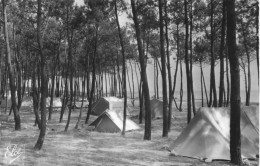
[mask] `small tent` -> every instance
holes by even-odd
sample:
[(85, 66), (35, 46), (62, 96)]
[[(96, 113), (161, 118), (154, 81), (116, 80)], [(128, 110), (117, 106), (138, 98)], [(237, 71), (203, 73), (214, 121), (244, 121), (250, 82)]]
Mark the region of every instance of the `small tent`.
[(151, 108), (151, 114), (153, 119), (162, 118), (163, 116), (163, 101), (153, 98), (155, 99), (150, 100)]
[(23, 97), (23, 101), (22, 102), (21, 107), (33, 107), (33, 101), (32, 97), (28, 96), (24, 96), (26, 97)]
[(116, 97), (102, 97), (104, 98), (100, 98), (97, 102), (96, 101), (93, 105), (91, 112), (92, 115), (96, 115), (98, 116), (100, 115), (107, 110), (107, 109), (117, 111), (115, 112), (123, 113), (124, 104), (123, 99), (120, 99)]
[[(101, 114), (96, 120), (92, 122), (89, 126), (93, 126), (95, 131), (104, 132), (114, 133), (115, 132), (119, 132), (123, 130), (123, 116), (121, 115), (117, 112), (113, 110), (107, 110)], [(136, 123), (131, 120), (127, 118), (126, 121), (126, 126), (125, 131), (128, 131), (140, 129), (140, 128)]]
[[(197, 114), (191, 121), (188, 126), (184, 129), (177, 139), (170, 145), (170, 149), (173, 154), (195, 158), (215, 160), (213, 159), (230, 160), (230, 150), (229, 146), (230, 138), (230, 112), (229, 108), (200, 108)], [(257, 130), (253, 126), (253, 124), (247, 116), (244, 110), (242, 108), (241, 113), (241, 150), (242, 158), (254, 158), (258, 155), (259, 149), (259, 135)]]
[[(56, 108), (61, 108), (62, 106), (62, 100), (58, 97), (53, 97), (53, 106), (51, 107)], [(51, 99), (49, 96), (47, 99), (46, 97), (46, 107), (50, 107), (50, 103)]]

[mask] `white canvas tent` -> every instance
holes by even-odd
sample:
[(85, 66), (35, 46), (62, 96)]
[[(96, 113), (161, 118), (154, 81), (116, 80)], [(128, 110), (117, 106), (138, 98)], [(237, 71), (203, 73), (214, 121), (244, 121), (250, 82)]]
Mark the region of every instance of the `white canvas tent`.
[(26, 96), (24, 98), (23, 96), (23, 100), (21, 106), (22, 107), (33, 107), (33, 101), (32, 97)]
[[(98, 116), (100, 115), (108, 109), (111, 110), (113, 110), (121, 114), (123, 113), (124, 104), (123, 99), (120, 99), (116, 97), (102, 97), (104, 98), (100, 98), (97, 102), (96, 101), (93, 105), (91, 112), (92, 115), (96, 115)], [(128, 114), (128, 109), (127, 112)]]
[[(114, 133), (115, 132), (119, 132), (123, 130), (123, 116), (121, 115), (117, 112), (113, 110), (107, 110), (101, 114), (96, 120), (92, 122), (89, 126), (93, 126), (95, 131), (104, 132)], [(128, 131), (140, 129), (140, 128), (136, 123), (131, 120), (127, 118), (126, 121), (126, 126), (125, 131)]]
[[(58, 97), (53, 97), (53, 108), (61, 108), (62, 106), (62, 100)], [(49, 97), (47, 98), (46, 99), (46, 107), (50, 107), (50, 102), (51, 98)]]
[[(187, 156), (187, 157), (208, 159), (212, 160), (217, 159), (226, 160), (230, 160), (230, 150), (229, 146), (230, 138), (230, 129), (229, 125), (230, 121), (230, 113), (229, 108), (201, 108), (196, 115), (191, 121), (188, 126), (184, 129), (177, 139), (170, 145), (170, 149), (174, 155)], [(242, 158), (256, 158), (259, 152), (259, 133), (253, 125), (253, 124), (247, 116), (243, 108), (241, 114), (241, 148)]]

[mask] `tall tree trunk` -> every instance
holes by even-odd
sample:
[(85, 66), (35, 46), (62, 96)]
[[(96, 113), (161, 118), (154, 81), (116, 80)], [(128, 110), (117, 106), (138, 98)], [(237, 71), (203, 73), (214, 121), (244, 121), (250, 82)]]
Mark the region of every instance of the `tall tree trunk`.
[(137, 41), (138, 46), (139, 58), (141, 69), (141, 79), (143, 83), (143, 87), (145, 102), (145, 125), (144, 140), (151, 140), (151, 110), (150, 101), (149, 88), (147, 78), (146, 70), (145, 57), (143, 53), (143, 51), (141, 39), (140, 29), (137, 17), (137, 14), (135, 0), (131, 0), (131, 4), (132, 8), (133, 18), (135, 26), (136, 35)]
[(166, 63), (164, 43), (164, 23), (163, 14), (164, 0), (159, 0), (159, 11), (160, 29), (160, 47), (161, 61), (162, 69), (161, 73), (162, 75), (162, 79), (163, 97), (163, 131), (162, 136), (164, 137), (168, 137), (168, 111), (167, 107), (168, 107), (167, 89), (167, 85), (166, 68)]
[(15, 126), (15, 130), (20, 130), (21, 128), (21, 124), (19, 112), (17, 109), (16, 96), (15, 78), (14, 73), (14, 68), (11, 62), (11, 54), (9, 41), (7, 23), (7, 4), (6, 0), (2, 0), (3, 16), (4, 29), (4, 33), (6, 52), (6, 63), (8, 67), (9, 75), (9, 82), (11, 91), (11, 95), (12, 107), (14, 114)]
[(92, 108), (92, 103), (94, 95), (95, 86), (96, 78), (96, 59), (98, 54), (97, 53), (97, 48), (98, 44), (97, 46), (98, 38), (98, 27), (100, 26), (96, 25), (95, 40), (95, 44), (93, 57), (92, 66), (93, 66), (92, 73), (92, 82), (90, 94), (89, 99), (89, 104), (87, 116), (85, 122), (85, 124), (87, 124), (89, 119)]
[(188, 111), (187, 116), (187, 123), (189, 123), (191, 119), (191, 93), (190, 86), (191, 88), (190, 83), (190, 71), (189, 66), (188, 51), (188, 47), (189, 31), (188, 14), (187, 8), (188, 4), (187, 0), (184, 0), (185, 14), (185, 31), (186, 29), (185, 34), (185, 64), (186, 68), (187, 88), (187, 107)]
[(175, 95), (176, 82), (178, 70), (179, 62), (180, 51), (179, 44), (179, 25), (177, 22), (177, 31), (176, 29), (177, 33), (177, 37), (176, 41), (177, 47), (177, 54), (176, 58), (177, 60), (175, 70), (174, 79), (172, 91), (172, 97), (175, 102), (175, 105), (178, 110), (179, 108), (175, 100), (175, 98), (174, 93)]
[(41, 8), (42, 8), (42, 4), (41, 0), (37, 0), (38, 7), (37, 14), (37, 41), (39, 49), (39, 51), (41, 59), (41, 100), (40, 104), (41, 116), (41, 128), (40, 132), (39, 137), (34, 147), (35, 150), (39, 150), (41, 149), (45, 138), (46, 126), (46, 109), (47, 83), (47, 74), (46, 67), (45, 62), (46, 64), (46, 58), (44, 54), (43, 55), (42, 47), (41, 30), (41, 17), (42, 13)]
[[(68, 49), (68, 58), (69, 68), (68, 72), (70, 72), (70, 101), (69, 106), (70, 104), (69, 110), (67, 122), (65, 127), (65, 131), (67, 131), (69, 126), (70, 122), (72, 107), (75, 108), (75, 106), (73, 104), (73, 100), (74, 96), (73, 91), (74, 93), (73, 86), (73, 82), (74, 84), (73, 78), (74, 68), (73, 70), (73, 65), (72, 48), (73, 32), (73, 30), (71, 26), (70, 28), (69, 21), (69, 15), (72, 7), (66, 6), (66, 12), (67, 32)], [(75, 91), (76, 93), (76, 88)]]
[[(124, 99), (124, 103), (123, 120), (123, 126), (122, 135), (125, 135), (126, 121), (126, 113), (127, 101), (127, 97), (126, 80), (126, 69), (125, 54), (124, 45), (121, 32), (118, 16), (117, 11), (117, 1), (115, 0), (115, 11), (116, 19), (118, 30), (119, 40), (120, 38), (121, 51), (123, 59), (122, 58), (123, 62), (122, 61), (123, 65), (123, 69), (122, 73), (123, 81), (123, 89)], [(130, 89), (130, 84), (129, 87)]]
[(236, 21), (235, 4), (235, 0), (228, 0), (227, 3), (227, 42), (229, 59), (230, 63), (231, 85), (231, 99), (230, 97), (231, 102), (230, 123), (230, 149), (231, 163), (239, 165), (242, 165), (241, 152), (241, 140), (240, 119), (241, 113), (240, 84), (240, 73), (238, 56), (236, 53), (237, 48), (236, 47)]
[(165, 35), (166, 45), (167, 61), (168, 80), (169, 93), (169, 97), (168, 112), (168, 131), (170, 131), (171, 127), (172, 111), (172, 106), (173, 98), (171, 90), (172, 90), (172, 82), (171, 71), (170, 54), (169, 47), (168, 30), (168, 22), (167, 5), (167, 0), (164, 0), (165, 5), (164, 6), (165, 18), (164, 22), (165, 20)]
[(220, 60), (220, 76), (219, 93), (219, 102), (218, 106), (221, 107), (223, 106), (224, 90), (224, 54), (223, 56), (224, 51), (224, 47), (225, 43), (224, 42), (225, 38), (226, 24), (226, 8), (225, 6), (226, 0), (223, 0), (222, 3), (223, 3), (222, 6), (223, 6), (222, 9), (222, 25), (221, 34), (220, 51), (220, 56), (219, 54)]
[(193, 22), (193, 16), (192, 11), (193, 13), (192, 4), (191, 2), (190, 7), (191, 5), (190, 9), (191, 7), (190, 12), (190, 86), (191, 94), (193, 113), (194, 117), (196, 114), (196, 109), (195, 100), (195, 96), (193, 88), (193, 72), (192, 68), (193, 66), (192, 62), (193, 64), (192, 58), (193, 54), (193, 50), (192, 45), (193, 45), (192, 40)]
[(217, 96), (215, 80), (215, 63), (214, 46), (214, 42), (215, 34), (214, 30), (215, 30), (213, 23), (214, 25), (214, 5), (213, 1), (215, 0), (211, 0), (211, 23), (210, 21), (211, 29), (211, 50), (210, 48), (211, 52), (211, 62), (210, 79), (210, 108), (212, 105), (212, 94), (213, 96), (213, 107), (217, 107)]
[(256, 54), (257, 64), (258, 78), (258, 87), (259, 85), (259, 3), (257, 0), (256, 9)]

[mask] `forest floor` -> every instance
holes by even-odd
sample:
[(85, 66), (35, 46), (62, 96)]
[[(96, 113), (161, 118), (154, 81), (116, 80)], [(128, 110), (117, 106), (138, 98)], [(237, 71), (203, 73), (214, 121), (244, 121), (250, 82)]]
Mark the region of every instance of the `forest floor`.
[[(214, 161), (210, 163), (190, 158), (170, 155), (170, 152), (166, 149), (179, 135), (186, 125), (186, 112), (174, 112), (174, 117), (172, 120), (172, 128), (167, 138), (162, 138), (162, 119), (152, 120), (152, 137), (151, 141), (143, 141), (144, 131), (144, 124), (140, 124), (141, 129), (136, 131), (126, 132), (125, 136), (122, 136), (121, 133), (102, 133), (94, 131), (89, 131), (84, 123), (86, 116), (86, 109), (83, 113), (82, 121), (78, 129), (74, 129), (77, 119), (79, 113), (78, 109), (73, 112), (69, 129), (67, 132), (63, 132), (66, 124), (68, 111), (65, 111), (63, 123), (59, 123), (59, 112), (53, 112), (52, 120), (47, 123), (47, 131), (42, 150), (35, 152), (33, 148), (38, 138), (39, 132), (38, 128), (34, 124), (34, 115), (31, 109), (20, 109), (22, 128), (20, 131), (14, 131), (14, 125), (13, 116), (9, 117), (9, 120), (1, 123), (0, 130), (0, 165), (48, 166), (67, 166), (82, 165), (86, 166), (105, 165), (146, 165), (150, 166), (173, 165), (179, 166), (198, 165), (208, 165), (212, 166), (223, 165), (232, 165), (227, 161)], [(260, 161), (249, 161), (251, 165), (258, 165)], [(89, 123), (96, 119), (95, 116), (91, 116)], [(132, 119), (137, 123), (139, 119)]]

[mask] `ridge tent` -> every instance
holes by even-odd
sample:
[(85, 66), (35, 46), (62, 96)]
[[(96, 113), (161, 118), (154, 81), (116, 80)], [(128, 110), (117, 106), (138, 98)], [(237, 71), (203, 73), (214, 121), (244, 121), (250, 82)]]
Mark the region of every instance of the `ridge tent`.
[[(89, 126), (93, 126), (95, 131), (104, 132), (114, 133), (115, 132), (119, 132), (123, 130), (123, 116), (122, 116), (117, 112), (113, 110), (107, 110), (101, 114), (96, 120), (92, 122)], [(125, 131), (128, 131), (140, 129), (140, 128), (136, 123), (131, 120), (127, 118), (126, 121), (126, 126)]]
[[(97, 102), (96, 101), (93, 105), (91, 112), (92, 115), (96, 115), (98, 116), (100, 115), (107, 110), (107, 109), (117, 111), (115, 112), (123, 113), (124, 104), (123, 99), (120, 99), (116, 97), (102, 97), (104, 98), (100, 98)], [(127, 111), (128, 113), (128, 110)]]
[[(229, 108), (200, 108), (196, 115), (178, 137), (170, 146), (171, 152), (176, 155), (184, 156), (201, 159), (208, 159), (212, 160), (217, 159), (226, 160), (230, 160), (230, 150), (229, 146), (230, 138), (230, 112)], [(241, 152), (242, 158), (256, 158), (259, 152), (259, 133), (253, 125), (253, 124), (247, 116), (244, 109), (241, 109), (241, 126), (240, 124), (241, 132)]]

